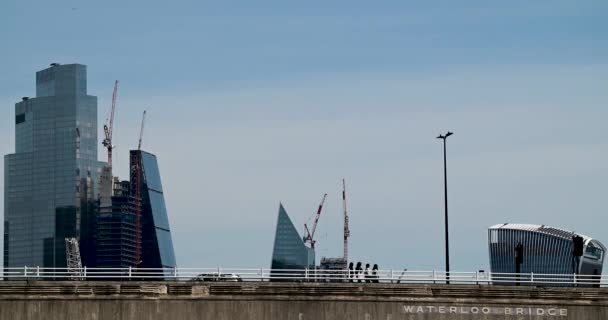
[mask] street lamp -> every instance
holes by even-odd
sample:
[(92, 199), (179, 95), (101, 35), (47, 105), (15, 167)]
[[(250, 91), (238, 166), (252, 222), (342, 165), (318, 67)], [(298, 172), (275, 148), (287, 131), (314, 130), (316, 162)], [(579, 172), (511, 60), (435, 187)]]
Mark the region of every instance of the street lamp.
[(449, 276), (450, 271), (449, 254), (449, 243), (448, 220), (448, 205), (447, 182), (447, 169), (446, 146), (446, 139), (454, 133), (448, 131), (444, 136), (440, 134), (436, 139), (443, 139), (444, 159), (444, 188), (445, 210), (445, 252), (446, 274), (446, 284), (449, 284), (450, 274)]

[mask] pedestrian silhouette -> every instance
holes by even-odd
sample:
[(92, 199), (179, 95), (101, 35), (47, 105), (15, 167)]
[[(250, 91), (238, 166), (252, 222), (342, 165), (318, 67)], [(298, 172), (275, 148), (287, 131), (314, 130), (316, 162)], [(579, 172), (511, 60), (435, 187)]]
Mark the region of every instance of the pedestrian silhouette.
[(376, 264), (375, 263), (372, 269), (373, 282), (375, 283), (379, 283), (378, 269), (378, 265)]

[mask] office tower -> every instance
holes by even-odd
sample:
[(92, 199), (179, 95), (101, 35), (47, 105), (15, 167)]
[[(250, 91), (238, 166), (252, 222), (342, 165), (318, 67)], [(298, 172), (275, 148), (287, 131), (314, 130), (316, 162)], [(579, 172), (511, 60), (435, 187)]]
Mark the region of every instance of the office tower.
[[(597, 240), (573, 232), (544, 225), (518, 224), (505, 223), (492, 226), (488, 230), (488, 240), (490, 259), (490, 266), (495, 284), (512, 284), (513, 275), (517, 273), (524, 274), (522, 280), (531, 280), (532, 274), (536, 274), (536, 281), (541, 281), (543, 275), (554, 275), (553, 278), (560, 278), (559, 275), (564, 275), (561, 279), (572, 282), (572, 274), (591, 276), (601, 276), (606, 247)], [(573, 237), (582, 236), (583, 243), (581, 256), (577, 258), (574, 254)], [(500, 281), (500, 274), (507, 274), (510, 280)], [(554, 283), (547, 283), (548, 286), (560, 285), (559, 280)], [(521, 245), (520, 254), (517, 253), (517, 245)], [(516, 259), (516, 255), (520, 255), (520, 259)]]
[[(176, 267), (176, 262), (166, 207), (165, 202), (158, 163), (155, 155), (141, 150), (131, 150), (130, 155), (131, 195), (135, 202), (139, 196), (141, 200), (140, 205), (141, 250), (140, 261), (138, 261), (138, 267), (147, 268), (172, 268)], [(140, 179), (137, 179), (136, 164), (139, 160), (140, 164)], [(138, 196), (136, 181), (140, 180), (140, 191)]]
[(48, 68), (36, 73), (36, 96), (31, 98), (25, 97), (15, 105), (15, 153), (5, 156), (4, 267), (40, 266), (45, 267), (66, 267), (65, 237), (80, 237), (83, 264), (87, 265), (94, 257), (90, 232), (97, 201), (96, 190), (98, 176), (103, 163), (97, 161), (97, 98), (87, 94), (87, 74), (86, 66), (78, 64), (61, 65), (53, 64)]
[[(297, 269), (302, 270), (315, 267), (315, 251), (305, 245), (302, 237), (300, 236), (284, 208), (282, 204), (280, 204), (278, 215), (272, 259), (271, 265), (271, 269)], [(281, 273), (273, 272), (273, 275), (278, 276)]]

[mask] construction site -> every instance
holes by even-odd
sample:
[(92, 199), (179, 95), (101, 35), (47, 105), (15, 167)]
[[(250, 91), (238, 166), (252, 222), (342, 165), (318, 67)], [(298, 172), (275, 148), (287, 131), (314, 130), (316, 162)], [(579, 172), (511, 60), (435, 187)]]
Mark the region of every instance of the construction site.
[(300, 237), (296, 227), (291, 220), (282, 204), (280, 204), (273, 250), (271, 269), (278, 276), (289, 274), (307, 269), (318, 270), (325, 272), (337, 271), (342, 272), (349, 270), (353, 271), (353, 263), (349, 261), (348, 253), (349, 247), (348, 240), (350, 236), (349, 219), (347, 207), (346, 188), (346, 181), (342, 178), (342, 185), (343, 245), (343, 252), (342, 256), (336, 257), (322, 257), (317, 266), (316, 261), (316, 256), (315, 247), (317, 240), (315, 237), (317, 229), (327, 197), (327, 193), (323, 194), (322, 198), (314, 215), (314, 221), (310, 227), (305, 222), (304, 227), (304, 236)]
[[(105, 139), (101, 142), (107, 151), (107, 165), (103, 167), (99, 185), (99, 209), (95, 221), (95, 267), (108, 268), (124, 268), (128, 267), (149, 268), (171, 268), (176, 266), (166, 208), (163, 197), (158, 166), (155, 156), (142, 150), (142, 144), (146, 114), (145, 109), (142, 115), (138, 141), (136, 150), (131, 150), (129, 160), (129, 180), (120, 180), (112, 171), (113, 130), (117, 96), (118, 84), (118, 79), (114, 85), (110, 115), (104, 127)], [(161, 252), (167, 249), (171, 252)]]

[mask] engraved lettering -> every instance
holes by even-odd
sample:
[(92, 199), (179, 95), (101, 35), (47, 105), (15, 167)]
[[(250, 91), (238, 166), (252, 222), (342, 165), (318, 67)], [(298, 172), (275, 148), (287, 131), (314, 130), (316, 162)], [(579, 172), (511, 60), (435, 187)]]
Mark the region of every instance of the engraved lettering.
[(457, 307), (450, 307), (449, 310), (450, 313), (457, 313), (458, 309)]
[(491, 309), (488, 307), (483, 307), (482, 309), (482, 313), (484, 314), (488, 314), (491, 313)]
[(442, 314), (445, 313), (446, 309), (445, 311), (445, 306), (439, 306), (438, 308), (438, 312)]

